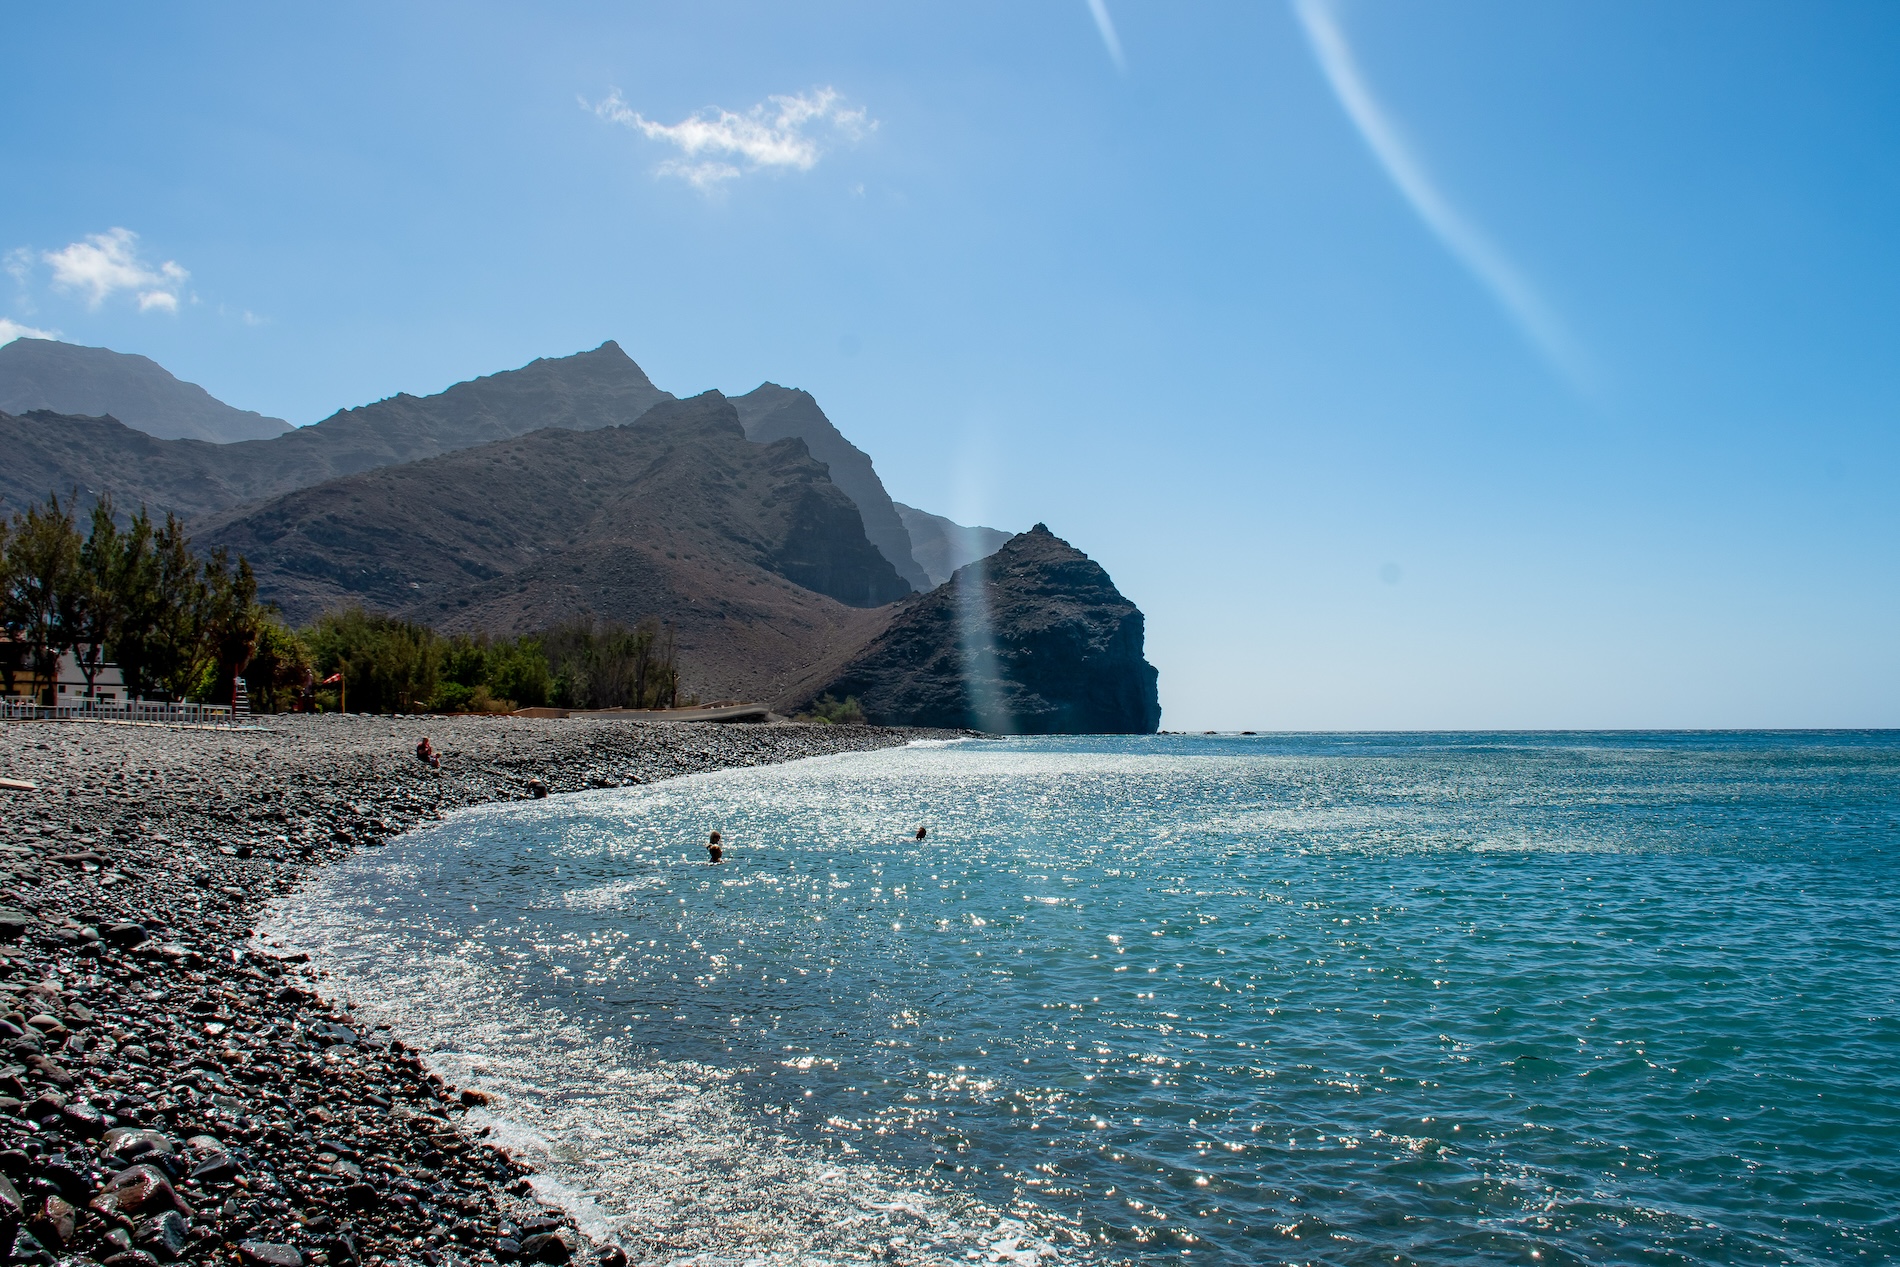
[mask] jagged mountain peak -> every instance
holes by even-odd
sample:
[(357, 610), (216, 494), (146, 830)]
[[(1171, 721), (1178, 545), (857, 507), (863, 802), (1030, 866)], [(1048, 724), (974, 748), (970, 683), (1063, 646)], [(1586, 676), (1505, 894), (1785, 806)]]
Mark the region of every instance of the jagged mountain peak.
[(731, 398), (748, 438), (762, 444), (793, 436), (803, 439), (812, 456), (829, 467), (831, 479), (856, 505), (864, 521), (865, 535), (914, 590), (931, 589), (931, 579), (915, 558), (909, 533), (875, 470), (871, 458), (840, 434), (810, 392), (768, 381), (749, 392)]

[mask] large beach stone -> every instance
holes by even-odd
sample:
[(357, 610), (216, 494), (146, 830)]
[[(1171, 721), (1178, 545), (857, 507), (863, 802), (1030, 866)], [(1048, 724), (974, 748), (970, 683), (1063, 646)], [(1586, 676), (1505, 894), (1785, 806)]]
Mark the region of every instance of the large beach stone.
[(35, 1052), (25, 1057), (25, 1063), (29, 1071), (35, 1078), (62, 1088), (71, 1087), (75, 1081), (74, 1076), (62, 1066), (40, 1053)]
[(140, 1225), (135, 1237), (136, 1244), (162, 1262), (170, 1262), (182, 1256), (189, 1244), (189, 1228), (183, 1217), (177, 1211), (169, 1210)]
[(93, 1209), (105, 1215), (120, 1214), (133, 1218), (171, 1209), (188, 1216), (191, 1210), (178, 1195), (167, 1176), (153, 1165), (139, 1164), (124, 1170), (107, 1181), (100, 1193), (90, 1204)]
[(110, 1127), (105, 1114), (92, 1105), (83, 1101), (76, 1101), (64, 1107), (60, 1113), (61, 1125), (68, 1131), (85, 1140), (102, 1136)]
[(54, 1257), (29, 1230), (21, 1228), (15, 1238), (8, 1260), (14, 1264), (30, 1264), (41, 1267), (54, 1261)]
[(109, 944), (116, 946), (130, 948), (138, 945), (146, 940), (149, 935), (143, 925), (135, 922), (116, 922), (105, 925), (100, 931), (102, 938)]
[(60, 1196), (49, 1195), (34, 1200), (27, 1222), (27, 1227), (41, 1244), (51, 1251), (58, 1252), (73, 1236), (76, 1224), (76, 1211), (73, 1205)]
[(565, 1264), (573, 1258), (576, 1248), (574, 1235), (567, 1228), (558, 1228), (552, 1231), (531, 1235), (521, 1243), (522, 1256), (533, 1261), (555, 1264)]
[(238, 1248), (240, 1260), (246, 1267), (304, 1267), (301, 1253), (292, 1246), (257, 1240), (247, 1240), (239, 1243)]
[(26, 1218), (26, 1206), (20, 1194), (11, 1181), (3, 1175), (0, 1175), (0, 1223), (18, 1223)]
[(128, 1127), (114, 1127), (103, 1135), (104, 1159), (128, 1165), (152, 1153), (171, 1155), (175, 1147), (168, 1136), (158, 1131)]
[(228, 1153), (217, 1153), (199, 1162), (190, 1172), (190, 1177), (195, 1181), (206, 1184), (223, 1182), (234, 1178), (242, 1172), (242, 1166), (238, 1159)]
[(53, 1185), (66, 1199), (76, 1204), (84, 1203), (91, 1192), (92, 1186), (89, 1177), (78, 1169), (62, 1161), (42, 1163), (37, 1170), (37, 1178)]

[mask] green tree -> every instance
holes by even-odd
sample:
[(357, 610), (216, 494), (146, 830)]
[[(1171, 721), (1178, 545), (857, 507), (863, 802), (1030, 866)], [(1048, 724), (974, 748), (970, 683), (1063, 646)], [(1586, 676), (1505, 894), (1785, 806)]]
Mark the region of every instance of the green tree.
[(410, 712), (424, 706), (436, 696), (444, 657), (444, 641), (429, 627), (354, 608), (320, 617), (303, 635), (320, 677), (343, 672), (350, 704), (355, 711), (380, 712)]
[(199, 562), (191, 551), (181, 523), (170, 512), (154, 543), (156, 591), (152, 611), (154, 620), (148, 649), (151, 657), (147, 671), (155, 678), (155, 688), (174, 698), (186, 698), (191, 692), (202, 668), (201, 639), (208, 599)]
[(501, 641), (492, 645), (486, 659), (486, 684), (494, 697), (514, 702), (519, 707), (537, 707), (547, 704), (552, 694), (553, 679), (547, 659), (538, 639), (524, 637), (509, 641)]
[[(204, 702), (226, 704), (233, 702), (236, 678), (243, 673), (256, 649), (266, 614), (256, 603), (256, 582), (248, 561), (240, 556), (234, 569), (230, 565), (226, 550), (219, 548), (203, 564), (203, 603), (199, 642), (199, 657), (210, 666), (213, 685), (208, 689), (200, 688)], [(201, 681), (205, 672), (201, 667), (198, 676)]]
[(159, 688), (151, 673), (152, 649), (159, 629), (167, 623), (161, 609), (176, 600), (162, 585), (155, 530), (144, 507), (121, 532), (114, 585), (120, 610), (116, 628), (105, 644), (107, 658), (119, 665), (129, 698), (144, 698)]
[(75, 584), (81, 543), (72, 512), (54, 496), (43, 506), (33, 505), (14, 519), (9, 544), (9, 631), (23, 646), (35, 696), (48, 703), (52, 702), (58, 660), (66, 645), (69, 596)]
[(866, 719), (858, 700), (853, 696), (847, 696), (842, 702), (827, 693), (812, 703), (806, 719), (832, 725), (864, 725)]
[(129, 542), (116, 525), (110, 496), (103, 496), (94, 504), (88, 536), (78, 550), (77, 567), (61, 604), (64, 614), (62, 623), (72, 644), (75, 660), (86, 682), (85, 697), (94, 698), (97, 676), (107, 657), (109, 644), (116, 642), (125, 611), (124, 556)]
[(0, 644), (0, 690), (12, 697), (17, 691), (16, 681), (23, 669), (23, 631), (20, 609), (17, 602), (16, 561), (11, 549), (13, 524), (0, 517), (0, 635), (4, 635), (4, 642)]
[(313, 676), (313, 662), (309, 650), (300, 637), (283, 623), (274, 612), (267, 612), (259, 625), (255, 649), (245, 674), (254, 711), (269, 713), (285, 711), (299, 693), (307, 689)]
[(539, 639), (553, 676), (551, 697), (562, 706), (578, 708), (665, 708), (676, 704), (678, 687), (676, 646), (672, 630), (649, 618), (630, 628), (615, 621), (601, 622), (590, 618), (552, 627)]

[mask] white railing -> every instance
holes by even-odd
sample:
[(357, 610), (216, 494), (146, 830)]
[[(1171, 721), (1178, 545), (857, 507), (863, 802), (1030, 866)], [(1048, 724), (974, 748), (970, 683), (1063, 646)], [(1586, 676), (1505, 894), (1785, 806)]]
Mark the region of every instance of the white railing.
[(236, 720), (232, 706), (134, 700), (118, 701), (79, 700), (53, 705), (43, 705), (25, 697), (0, 697), (0, 720), (82, 720), (211, 725), (234, 725)]

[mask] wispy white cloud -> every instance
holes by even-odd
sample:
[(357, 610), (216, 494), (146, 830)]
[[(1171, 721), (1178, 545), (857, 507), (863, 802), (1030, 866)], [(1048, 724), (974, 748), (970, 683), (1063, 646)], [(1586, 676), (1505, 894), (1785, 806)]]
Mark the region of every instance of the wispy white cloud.
[(1118, 70), (1125, 71), (1126, 65), (1121, 43), (1106, 4), (1106, 0), (1087, 0), (1088, 6), (1110, 58)]
[(141, 311), (177, 312), (184, 283), (190, 274), (173, 260), (154, 265), (142, 261), (137, 252), (137, 234), (119, 226), (41, 256), (52, 270), (55, 287), (85, 294), (91, 307), (96, 308), (107, 298), (122, 291), (133, 294)]
[(1443, 195), (1372, 92), (1337, 19), (1333, 0), (1293, 0), (1294, 7), (1333, 93), (1384, 170), (1419, 217), (1447, 249), (1483, 284), (1547, 361), (1574, 386), (1583, 387), (1589, 378), (1587, 357), (1560, 320), (1510, 260)]
[(878, 126), (863, 108), (847, 108), (836, 90), (826, 86), (801, 95), (775, 95), (742, 114), (712, 107), (673, 124), (657, 123), (631, 108), (616, 89), (598, 103), (581, 102), (602, 120), (626, 126), (653, 140), (679, 149), (680, 157), (664, 160), (656, 170), (659, 175), (682, 178), (704, 192), (753, 171), (772, 169), (811, 170), (825, 153), (825, 141), (834, 138), (853, 143)]
[(24, 287), (28, 282), (34, 263), (34, 253), (27, 247), (17, 247), (8, 251), (4, 258), (4, 268), (19, 286)]
[(59, 337), (57, 331), (49, 331), (23, 325), (7, 318), (0, 317), (0, 346), (20, 338), (55, 339)]

